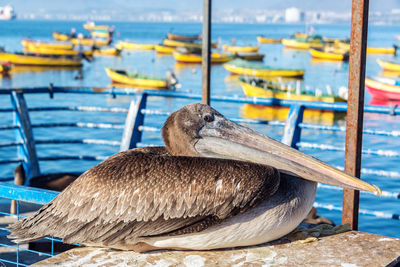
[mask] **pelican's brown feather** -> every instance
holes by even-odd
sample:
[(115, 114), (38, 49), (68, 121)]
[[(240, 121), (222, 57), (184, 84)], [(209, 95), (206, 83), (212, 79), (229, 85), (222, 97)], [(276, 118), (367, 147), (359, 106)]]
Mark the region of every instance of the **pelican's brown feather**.
[(9, 237), (19, 242), (26, 242), (48, 236), (54, 236), (62, 238), (67, 242), (106, 244), (135, 239), (145, 236), (172, 234), (183, 234), (195, 231), (200, 231), (222, 220), (253, 207), (276, 192), (280, 179), (278, 171), (271, 167), (232, 160), (170, 156), (162, 147), (130, 150), (116, 154), (84, 173), (72, 184), (62, 192), (52, 201), (39, 210), (35, 215), (10, 226), (11, 232)]

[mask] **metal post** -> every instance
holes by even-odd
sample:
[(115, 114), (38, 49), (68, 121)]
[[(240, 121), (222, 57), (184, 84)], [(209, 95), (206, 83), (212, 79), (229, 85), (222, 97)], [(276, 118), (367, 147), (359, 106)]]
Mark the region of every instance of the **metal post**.
[(203, 5), (203, 18), (202, 41), (202, 103), (210, 105), (210, 65), (211, 35), (211, 0), (204, 0)]
[[(364, 101), (364, 94), (366, 54), (368, 23), (368, 18), (369, 0), (352, 0), (351, 36), (350, 51), (349, 74), (349, 93), (346, 126), (345, 166), (345, 172), (356, 177), (360, 177), (361, 160), (362, 140), (363, 117)], [(342, 223), (346, 223), (350, 224), (352, 229), (357, 231), (358, 227), (359, 195), (359, 191), (345, 189), (343, 193), (343, 204)]]
[(294, 148), (298, 149), (297, 144), (300, 140), (301, 134), (301, 129), (299, 125), (302, 121), (303, 120), (304, 106), (295, 104), (290, 107), (290, 109), (286, 122), (284, 130), (284, 134), (282, 139), (282, 143), (283, 143)]

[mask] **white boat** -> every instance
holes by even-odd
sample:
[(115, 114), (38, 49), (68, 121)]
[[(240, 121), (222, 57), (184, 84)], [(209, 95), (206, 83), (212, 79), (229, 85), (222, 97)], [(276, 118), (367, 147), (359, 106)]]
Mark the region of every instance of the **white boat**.
[(3, 7), (0, 7), (0, 20), (11, 20), (16, 18), (16, 15), (12, 6), (11, 5), (7, 5)]

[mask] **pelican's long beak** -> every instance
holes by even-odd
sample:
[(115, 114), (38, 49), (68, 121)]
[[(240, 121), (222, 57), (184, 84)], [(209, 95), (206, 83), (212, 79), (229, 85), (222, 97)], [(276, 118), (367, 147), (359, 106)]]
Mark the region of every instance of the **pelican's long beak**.
[(222, 116), (216, 116), (214, 121), (203, 127), (199, 132), (200, 139), (194, 145), (197, 152), (203, 156), (210, 157), (226, 158), (246, 161), (273, 166), (281, 171), (294, 174), (304, 179), (358, 190), (369, 191), (379, 195), (381, 194), (381, 189), (375, 185), (371, 185), (359, 179), (349, 175), (319, 160), (248, 128), (235, 123)]

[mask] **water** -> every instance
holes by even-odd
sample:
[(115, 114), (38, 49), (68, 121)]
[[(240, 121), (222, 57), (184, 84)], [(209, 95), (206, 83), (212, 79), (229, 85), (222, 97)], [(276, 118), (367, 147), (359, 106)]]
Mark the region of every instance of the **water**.
[[(152, 51), (133, 51), (128, 53), (124, 52), (122, 57), (98, 57), (91, 63), (85, 62), (82, 70), (83, 80), (76, 79), (79, 70), (23, 70), (12, 73), (12, 78), (0, 78), (0, 87), (7, 88), (46, 86), (50, 83), (59, 86), (76, 86), (107, 87), (111, 82), (104, 72), (104, 67), (124, 68), (133, 71), (161, 76), (168, 70), (173, 70), (182, 86), (179, 90), (201, 94), (201, 67), (197, 65), (184, 65), (176, 64), (172, 56), (158, 56)], [(335, 93), (340, 86), (346, 86), (348, 82), (348, 63), (312, 61), (308, 52), (284, 49), (279, 45), (261, 45), (260, 52), (265, 53), (264, 64), (281, 67), (302, 68), (306, 70), (302, 85), (307, 88), (324, 90), (328, 84)], [(17, 20), (0, 22), (0, 45), (9, 51), (18, 51), (22, 50), (21, 39), (26, 37), (43, 40), (52, 40), (51, 31), (69, 32), (72, 27), (83, 33), (82, 22), (44, 21), (25, 21)], [(214, 24), (212, 30), (212, 40), (229, 44), (234, 37), (238, 44), (256, 44), (256, 36), (262, 34), (275, 38), (286, 38), (295, 32), (304, 30), (304, 25), (256, 25), (234, 24)], [(168, 31), (192, 34), (201, 32), (201, 24), (179, 23), (133, 23), (115, 22), (110, 24), (116, 27), (116, 40), (127, 39), (145, 43), (157, 43), (162, 41)], [(31, 95), (27, 97), (29, 106), (85, 105), (119, 107), (127, 108), (130, 98), (126, 97), (113, 98), (102, 96), (67, 96), (60, 94), (51, 100), (46, 96)], [(84, 138), (95, 138), (119, 141), (121, 132), (110, 134), (108, 130), (68, 129), (44, 129), (34, 129), (35, 136), (44, 139), (48, 137), (69, 139)], [(221, 65), (212, 66), (211, 80), (212, 95), (244, 96), (236, 79), (232, 78)], [(360, 215), (360, 230), (395, 237), (400, 237), (399, 221)], [(53, 113), (37, 112), (31, 115), (34, 123), (56, 120), (65, 122), (76, 121), (95, 122), (99, 120), (98, 113), (89, 114), (62, 112)], [(395, 42), (395, 35), (400, 33), (400, 26), (369, 26), (368, 45), (391, 47)], [(383, 198), (362, 194), (361, 201), (361, 208), (399, 214), (399, 200)], [(69, 171), (84, 171), (96, 163), (92, 161), (46, 161), (41, 164), (42, 172)], [(304, 130), (301, 141), (344, 146), (345, 133), (329, 132), (321, 132), (316, 135), (314, 131)], [(400, 130), (399, 117), (365, 114), (365, 128), (376, 128), (384, 130)], [(364, 148), (398, 151), (400, 141), (397, 137), (381, 137), (369, 135), (364, 137)], [(381, 158), (374, 156), (363, 156), (363, 168), (398, 171), (398, 158)], [(350, 27), (345, 25), (316, 25), (316, 33), (335, 38), (350, 37)], [(400, 184), (398, 179), (364, 174), (363, 179), (379, 185), (385, 191), (400, 192)], [(336, 166), (344, 166), (344, 153), (305, 149), (303, 151)], [(316, 202), (341, 206), (342, 196), (338, 191), (325, 189), (319, 189)], [(215, 107), (228, 117), (244, 117), (243, 107), (233, 104), (215, 103)], [(94, 154), (106, 156), (117, 152), (118, 147), (83, 145), (82, 154)], [(175, 101), (157, 99), (152, 102), (152, 107), (168, 111), (173, 111), (190, 101), (181, 100)], [(376, 58), (394, 60), (394, 56), (386, 55), (373, 56), (369, 55), (367, 59), (367, 75), (372, 76), (381, 73)], [(250, 126), (279, 140), (282, 134), (282, 128), (267, 126)], [(61, 145), (40, 146), (40, 155), (57, 155)], [(340, 223), (341, 213), (320, 209), (319, 214)], [(102, 117), (102, 121), (124, 124), (124, 119), (122, 115), (112, 114)], [(142, 142), (160, 143), (158, 133), (149, 133)], [(78, 145), (63, 145), (64, 153), (74, 155)], [(0, 177), (12, 176), (12, 169), (0, 166)], [(146, 120), (146, 124), (159, 127), (164, 119)], [(15, 153), (14, 149), (0, 149), (0, 157), (9, 157), (9, 153)], [(1, 96), (0, 103), (4, 108), (10, 105), (8, 97)], [(12, 137), (12, 133), (0, 133), (0, 138)], [(370, 102), (371, 96), (366, 92), (366, 103)], [(343, 119), (334, 122), (339, 125), (345, 125)], [(3, 117), (1, 124), (13, 119)]]

